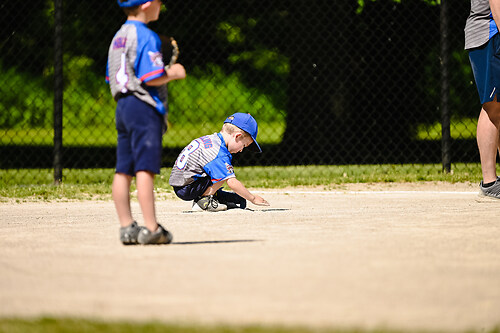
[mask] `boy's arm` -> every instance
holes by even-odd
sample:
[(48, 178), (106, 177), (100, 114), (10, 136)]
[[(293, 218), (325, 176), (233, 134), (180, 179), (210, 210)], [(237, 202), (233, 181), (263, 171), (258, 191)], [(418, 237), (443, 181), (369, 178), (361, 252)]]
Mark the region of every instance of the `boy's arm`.
[(227, 179), (227, 183), (230, 188), (236, 193), (242, 197), (256, 205), (265, 206), (269, 206), (269, 204), (266, 200), (259, 196), (254, 194), (250, 193), (242, 183), (234, 177)]
[(163, 85), (173, 80), (177, 80), (186, 78), (186, 73), (183, 65), (177, 63), (172, 65), (167, 69), (166, 70), (166, 74), (159, 77), (146, 82), (146, 85), (151, 86), (158, 86)]

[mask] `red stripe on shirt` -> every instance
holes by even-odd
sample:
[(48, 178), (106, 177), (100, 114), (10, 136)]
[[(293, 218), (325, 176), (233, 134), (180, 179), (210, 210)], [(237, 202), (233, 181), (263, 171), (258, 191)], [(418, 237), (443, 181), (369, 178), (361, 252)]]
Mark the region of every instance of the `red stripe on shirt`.
[(164, 73), (164, 68), (162, 68), (155, 71), (150, 72), (144, 75), (139, 79), (144, 82), (146, 79), (156, 75)]

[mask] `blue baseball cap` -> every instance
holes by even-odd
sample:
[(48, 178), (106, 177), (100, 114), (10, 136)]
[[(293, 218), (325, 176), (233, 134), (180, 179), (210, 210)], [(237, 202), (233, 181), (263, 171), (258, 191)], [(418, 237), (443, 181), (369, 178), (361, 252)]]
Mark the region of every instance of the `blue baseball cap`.
[(132, 7), (138, 6), (144, 4), (144, 3), (152, 1), (153, 0), (128, 0), (124, 2), (117, 0), (118, 5), (123, 8)]
[(258, 126), (256, 121), (250, 114), (246, 113), (235, 113), (227, 118), (223, 123), (230, 123), (234, 125), (248, 133), (252, 138), (259, 152), (263, 152), (260, 147), (256, 140), (258, 131)]

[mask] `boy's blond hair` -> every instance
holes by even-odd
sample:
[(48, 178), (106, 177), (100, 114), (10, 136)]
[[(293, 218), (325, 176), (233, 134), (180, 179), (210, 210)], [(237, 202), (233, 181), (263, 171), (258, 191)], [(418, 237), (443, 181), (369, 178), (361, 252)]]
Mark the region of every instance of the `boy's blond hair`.
[(228, 134), (239, 133), (240, 133), (244, 136), (242, 137), (250, 137), (250, 135), (249, 133), (230, 123), (224, 123), (222, 127), (222, 131)]
[[(126, 16), (136, 15), (138, 14), (140, 5), (136, 6), (130, 7), (123, 7), (122, 9)], [(127, 0), (120, 0), (121, 3), (129, 1)]]

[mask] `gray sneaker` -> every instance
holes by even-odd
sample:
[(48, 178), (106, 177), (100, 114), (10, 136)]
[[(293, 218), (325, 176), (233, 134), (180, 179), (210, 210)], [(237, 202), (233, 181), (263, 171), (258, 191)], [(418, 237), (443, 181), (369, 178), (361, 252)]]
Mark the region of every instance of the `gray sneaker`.
[(480, 195), (489, 197), (497, 199), (500, 199), (500, 177), (497, 177), (497, 179), (493, 185), (488, 187), (483, 187), (483, 181), (480, 182)]
[(140, 228), (135, 220), (132, 224), (126, 227), (120, 227), (120, 240), (124, 245), (128, 245), (137, 244), (137, 239), (140, 229)]
[(205, 196), (194, 200), (192, 207), (193, 212), (194, 211), (207, 211), (211, 212), (226, 211), (227, 209), (227, 205), (220, 203), (214, 196), (210, 195), (211, 196)]
[(143, 245), (152, 244), (168, 244), (172, 242), (174, 236), (170, 232), (165, 229), (159, 224), (156, 232), (152, 232), (148, 229), (146, 227), (142, 227), (138, 236), (138, 243)]

